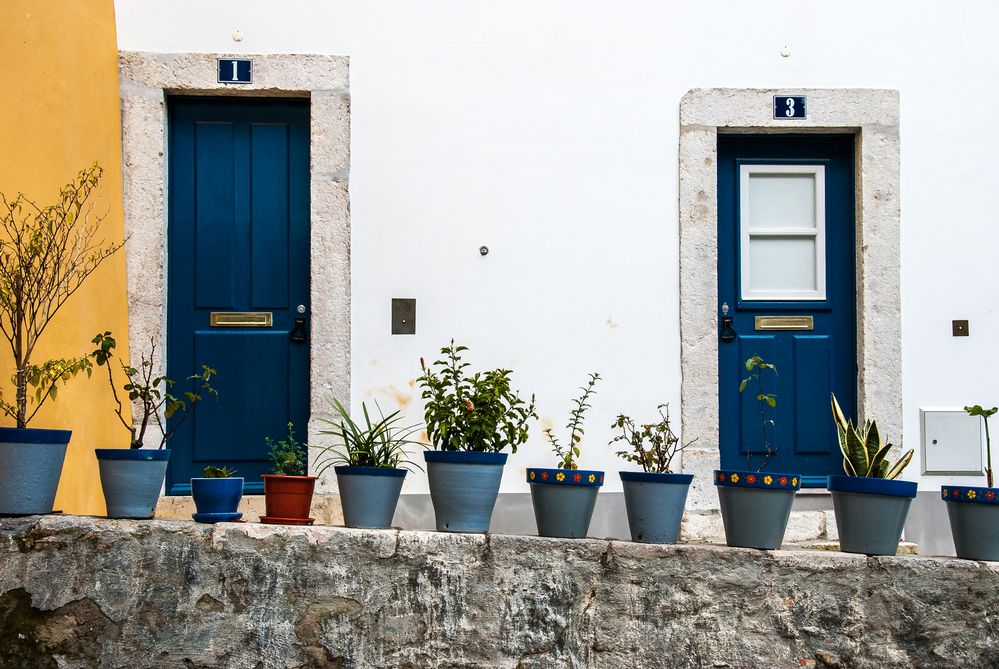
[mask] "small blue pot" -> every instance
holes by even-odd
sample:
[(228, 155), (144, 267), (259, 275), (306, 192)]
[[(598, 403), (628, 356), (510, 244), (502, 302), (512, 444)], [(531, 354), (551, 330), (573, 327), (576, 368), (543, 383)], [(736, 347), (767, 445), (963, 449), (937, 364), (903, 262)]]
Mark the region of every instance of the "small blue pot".
[(335, 469), (345, 526), (356, 528), (390, 528), (404, 480), (407, 473), (404, 469), (373, 467), (345, 466), (336, 466)]
[(841, 551), (871, 555), (896, 555), (911, 499), (917, 495), (917, 486), (914, 482), (839, 475), (828, 476), (827, 488), (832, 495)]
[(505, 453), (462, 451), (424, 451), (432, 503), (435, 511), (436, 527), (438, 531), (484, 533), (488, 531), (507, 457)]
[(632, 540), (636, 542), (670, 544), (675, 543), (679, 535), (686, 498), (693, 475), (687, 474), (632, 472), (620, 472)]
[(244, 478), (240, 477), (204, 478), (199, 478), (190, 479), (192, 495), (197, 511), (192, 517), (197, 521), (209, 523), (231, 521), (240, 519), (243, 515), (237, 510), (243, 493)]
[(973, 486), (944, 486), (940, 492), (947, 509), (957, 557), (974, 560), (999, 561), (999, 488), (993, 488)]
[(0, 515), (26, 515), (51, 513), (69, 441), (72, 433), (67, 430), (0, 428)]
[(100, 469), (100, 476), (109, 518), (149, 519), (153, 517), (162, 487), (170, 454), (170, 449), (157, 450), (151, 449), (95, 449)]
[(531, 488), (532, 499), (539, 536), (565, 538), (582, 538), (586, 537), (599, 489), (604, 481), (604, 471), (530, 468), (527, 471), (527, 480)]
[(781, 546), (796, 492), (800, 487), (800, 476), (795, 474), (745, 471), (741, 470), (714, 470), (714, 480), (719, 498), (727, 546), (773, 550)]

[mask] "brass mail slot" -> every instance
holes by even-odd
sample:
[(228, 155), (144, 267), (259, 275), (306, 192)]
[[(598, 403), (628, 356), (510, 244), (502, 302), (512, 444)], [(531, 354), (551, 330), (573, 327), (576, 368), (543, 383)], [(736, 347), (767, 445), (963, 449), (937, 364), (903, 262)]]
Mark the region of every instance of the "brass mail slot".
[(755, 330), (760, 331), (790, 331), (813, 330), (813, 315), (807, 315), (805, 316), (755, 316)]
[(211, 327), (271, 327), (273, 323), (272, 312), (211, 312), (210, 317), (210, 323)]

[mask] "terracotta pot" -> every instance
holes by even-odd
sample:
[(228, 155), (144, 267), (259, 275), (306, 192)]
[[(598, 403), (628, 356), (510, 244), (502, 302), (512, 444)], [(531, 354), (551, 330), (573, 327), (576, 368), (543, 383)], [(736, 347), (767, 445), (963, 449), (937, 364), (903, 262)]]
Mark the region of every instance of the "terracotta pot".
[(261, 522), (280, 523), (282, 519), (310, 519), (311, 504), (316, 480), (315, 476), (291, 476), (263, 475), (267, 521), (262, 517)]

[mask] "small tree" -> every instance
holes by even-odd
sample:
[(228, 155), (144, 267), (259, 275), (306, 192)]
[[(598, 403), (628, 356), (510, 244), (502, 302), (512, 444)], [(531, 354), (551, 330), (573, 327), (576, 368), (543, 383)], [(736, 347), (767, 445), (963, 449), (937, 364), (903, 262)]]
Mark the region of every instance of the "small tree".
[(580, 387), (582, 392), (579, 398), (573, 400), (574, 406), (570, 413), (570, 418), (566, 428), (569, 432), (569, 438), (564, 448), (551, 428), (545, 428), (544, 433), (551, 444), (553, 450), (559, 461), (557, 468), (572, 470), (579, 469), (576, 459), (580, 454), (579, 444), (582, 440), (584, 434), (583, 425), (584, 415), (591, 406), (588, 401), (595, 391), (593, 390), (596, 383), (601, 378), (598, 372), (589, 374), (589, 379), (586, 386)]
[[(12, 404), (0, 395), (0, 411), (14, 419), (18, 428), (25, 428), (48, 399), (56, 398), (58, 381), (66, 382), (83, 371), (92, 373), (92, 363), (88, 356), (48, 360), (37, 365), (31, 361), (36, 345), (51, 321), (66, 302), (104, 261), (122, 247), (124, 242), (106, 243), (97, 239), (99, 227), (107, 213), (95, 214), (92, 200), (104, 170), (95, 162), (61, 189), (56, 204), (40, 206), (20, 192), (12, 201), (0, 192), (0, 331), (9, 344), (14, 363), (15, 400)], [(29, 412), (29, 387), (33, 389), (33, 409)]]

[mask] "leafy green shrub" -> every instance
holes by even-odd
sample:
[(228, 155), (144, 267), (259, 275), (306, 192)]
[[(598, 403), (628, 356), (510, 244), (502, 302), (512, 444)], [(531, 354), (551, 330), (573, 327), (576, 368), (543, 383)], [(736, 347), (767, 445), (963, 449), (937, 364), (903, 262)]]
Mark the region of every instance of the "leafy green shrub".
[(286, 438), (276, 441), (269, 437), (265, 437), (265, 443), (268, 448), (273, 474), (281, 476), (305, 476), (307, 472), (307, 444), (298, 442), (294, 434), (293, 423), (287, 423), (288, 433)]
[(233, 476), (238, 471), (234, 469), (231, 470), (227, 467), (206, 466), (203, 470), (203, 478), (228, 478)]
[(441, 349), (444, 358), (427, 367), (421, 357), (420, 363), (423, 374), (418, 380), (422, 388), (422, 397), (425, 401), (425, 420), (431, 445), (436, 450), (457, 451), (499, 452), (508, 447), (514, 453), (528, 438), (527, 422), (531, 418), (536, 418), (534, 394), (526, 404), (511, 387), (510, 380), (511, 370), (497, 369), (468, 376), (464, 370), (470, 365), (461, 361), (461, 353), (469, 349), (455, 344), (452, 338), (450, 345)]
[(594, 392), (593, 388), (600, 377), (598, 372), (590, 373), (587, 385), (579, 388), (583, 391), (579, 398), (573, 400), (574, 406), (570, 413), (570, 418), (566, 428), (569, 432), (569, 438), (564, 448), (560, 443), (551, 428), (545, 428), (544, 433), (551, 444), (555, 455), (560, 459), (556, 468), (574, 470), (579, 468), (576, 459), (580, 454), (579, 445), (584, 434), (583, 425), (584, 413), (592, 406), (587, 402)]
[(397, 468), (401, 465), (413, 465), (407, 458), (406, 445), (422, 445), (410, 437), (419, 430), (419, 425), (400, 426), (403, 417), (400, 410), (385, 416), (376, 402), (379, 418), (373, 422), (366, 405), (362, 402), (363, 424), (352, 419), (348, 411), (336, 398), (331, 398), (331, 405), (340, 416), (339, 420), (319, 419), (333, 428), (329, 430), (321, 430), (319, 434), (334, 436), (338, 443), (323, 449), (322, 458), (317, 464), (317, 477), (330, 467), (341, 464), (359, 467)]

